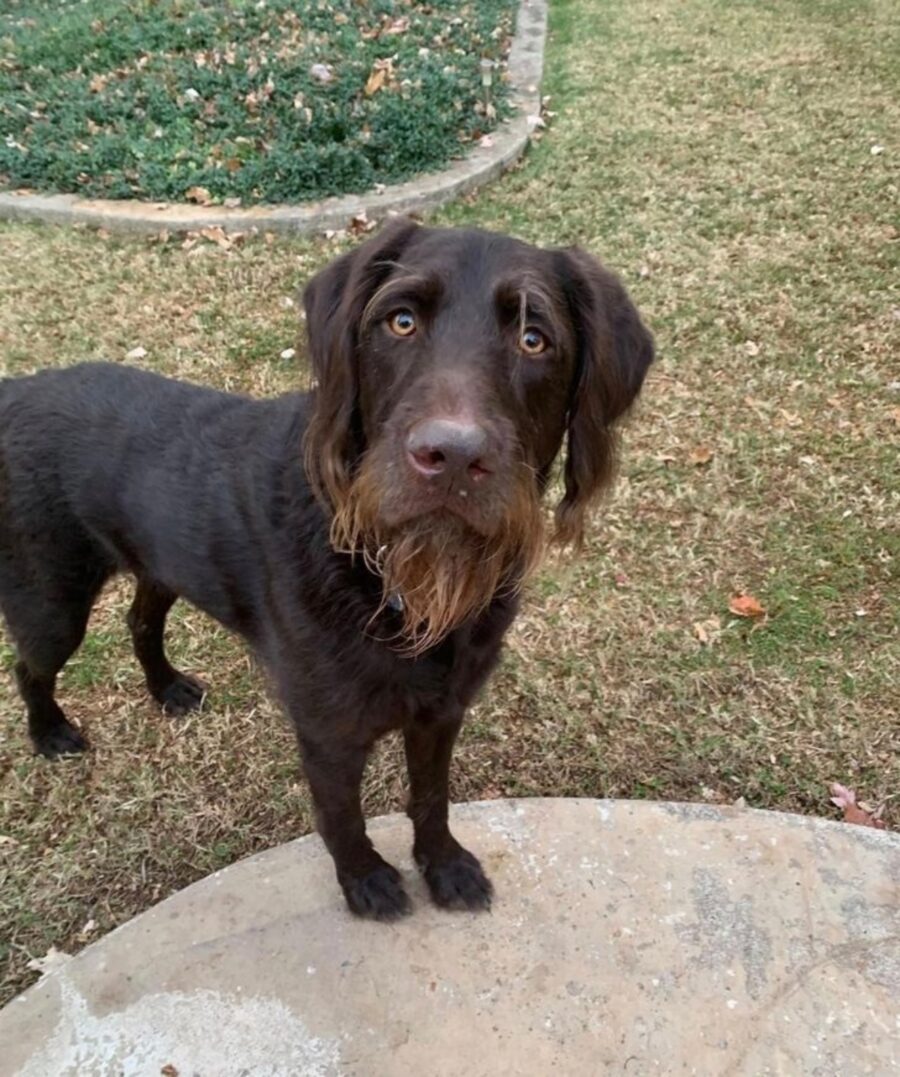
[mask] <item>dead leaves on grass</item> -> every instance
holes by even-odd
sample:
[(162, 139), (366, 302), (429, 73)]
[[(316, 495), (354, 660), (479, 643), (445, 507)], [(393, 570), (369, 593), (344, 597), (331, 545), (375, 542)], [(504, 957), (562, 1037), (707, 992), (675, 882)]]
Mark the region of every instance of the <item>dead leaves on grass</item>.
[(376, 222), (369, 219), (365, 210), (361, 211), (350, 219), (348, 230), (351, 234), (357, 236), (362, 235), (371, 231), (376, 227)]
[(185, 197), (187, 201), (193, 202), (202, 206), (209, 206), (213, 204), (213, 199), (209, 190), (201, 186), (194, 186), (185, 191)]
[(864, 802), (858, 802), (855, 790), (846, 787), (836, 782), (830, 786), (831, 802), (843, 811), (843, 821), (852, 824), (878, 829), (887, 829), (883, 817), (885, 804), (883, 803), (874, 809)]
[(722, 629), (721, 621), (719, 617), (712, 617), (704, 621), (694, 623), (693, 628), (693, 634), (702, 646), (712, 646), (718, 641), (721, 635)]
[(27, 962), (26, 968), (38, 972), (41, 976), (46, 975), (60, 968), (71, 960), (72, 955), (60, 950), (51, 945), (45, 956), (33, 958)]
[(392, 58), (375, 60), (364, 90), (366, 96), (372, 96), (380, 90), (391, 84), (395, 77), (394, 67)]
[(227, 233), (221, 226), (216, 225), (202, 228), (197, 231), (189, 231), (181, 245), (182, 249), (192, 253), (196, 250), (203, 249), (203, 242), (214, 245), (223, 251), (229, 252), (242, 243), (246, 237), (246, 233), (240, 231)]
[(735, 615), (744, 618), (749, 618), (754, 619), (763, 617), (766, 613), (765, 607), (752, 595), (741, 592), (732, 596), (729, 602), (729, 610)]
[[(756, 597), (745, 592), (739, 592), (732, 595), (728, 604), (729, 611), (737, 617), (757, 623), (763, 620), (767, 615), (766, 609)], [(724, 629), (720, 616), (712, 616), (704, 620), (692, 623), (692, 634), (702, 647), (711, 647), (718, 643), (722, 636)]]

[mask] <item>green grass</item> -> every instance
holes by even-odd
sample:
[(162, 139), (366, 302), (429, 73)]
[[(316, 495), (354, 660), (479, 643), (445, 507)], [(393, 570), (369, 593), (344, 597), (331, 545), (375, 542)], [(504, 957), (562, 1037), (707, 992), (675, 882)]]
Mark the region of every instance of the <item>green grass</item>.
[[(552, 6), (546, 90), (555, 118), (523, 164), (492, 187), (442, 212), (438, 222), (503, 229), (544, 245), (580, 242), (620, 272), (657, 336), (660, 358), (624, 440), (622, 474), (580, 559), (550, 560), (530, 588), (500, 669), (464, 729), (454, 766), (453, 797), (460, 800), (509, 795), (622, 796), (730, 802), (835, 817), (826, 786), (838, 779), (875, 804), (886, 800), (889, 825), (898, 826), (900, 778), (900, 531), (900, 246), (894, 207), (900, 122), (900, 32), (893, 1), (726, 4), (717, 0), (558, 0)], [(180, 603), (168, 634), (173, 658), (212, 686), (206, 711), (180, 724), (162, 719), (146, 696), (122, 626), (131, 587), (121, 580), (102, 597), (86, 648), (62, 679), (60, 701), (91, 737), (91, 755), (55, 767), (32, 757), (10, 680), (0, 693), (0, 834), (15, 841), (0, 844), (0, 937), (9, 946), (5, 994), (29, 983), (28, 957), (83, 945), (82, 926), (93, 917), (99, 933), (224, 863), (309, 830), (312, 818), (291, 735), (242, 645)], [(218, 386), (269, 395), (305, 383), (306, 364), (279, 358), (299, 335), (292, 297), (300, 284), (353, 240), (251, 240), (228, 251), (207, 243), (149, 242), (11, 224), (0, 225), (0, 353), (7, 373), (147, 349), (142, 365)], [(390, 739), (371, 761), (364, 800), (370, 814), (400, 809), (405, 795), (400, 750)], [(757, 596), (768, 615), (752, 623), (729, 614), (729, 599), (740, 590)], [(713, 451), (706, 465), (690, 459), (700, 445)], [(710, 643), (697, 640), (696, 624), (710, 624)]]
[[(440, 167), (496, 125), (485, 105), (506, 116), (506, 84), (499, 78), (489, 103), (481, 86), (480, 60), (504, 61), (514, 18), (514, 0), (329, 0), (329, 4), (307, 0), (80, 0), (11, 0), (0, 13), (0, 184), (104, 197), (183, 200), (198, 186), (214, 199), (239, 198), (246, 202), (295, 201), (364, 190)], [(368, 81), (379, 64), (386, 65), (383, 86), (375, 89)], [(312, 69), (325, 64), (332, 76), (323, 84)]]

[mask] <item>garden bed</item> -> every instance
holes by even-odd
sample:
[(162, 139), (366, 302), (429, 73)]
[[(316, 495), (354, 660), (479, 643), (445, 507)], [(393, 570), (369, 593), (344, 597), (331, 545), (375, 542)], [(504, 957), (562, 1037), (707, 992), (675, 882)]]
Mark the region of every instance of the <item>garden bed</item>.
[[(514, 20), (514, 0), (460, 0), (299, 3), (294, 0), (234, 0), (228, 4), (189, 0), (14, 0), (0, 16), (0, 185), (105, 198), (241, 203), (292, 202), (361, 191), (441, 167), (488, 134), (509, 110), (503, 72)], [(490, 90), (481, 85), (485, 59), (496, 69)]]

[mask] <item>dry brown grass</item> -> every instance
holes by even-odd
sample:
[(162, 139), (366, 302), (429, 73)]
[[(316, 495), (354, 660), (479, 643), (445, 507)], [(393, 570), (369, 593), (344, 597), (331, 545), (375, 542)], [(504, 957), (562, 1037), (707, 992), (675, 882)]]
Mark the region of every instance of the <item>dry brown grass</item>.
[[(769, 6), (697, 0), (642, 0), (628, 5), (569, 0), (554, 5), (548, 88), (557, 117), (526, 165), (479, 197), (444, 214), (442, 221), (506, 229), (541, 243), (581, 242), (621, 271), (658, 337), (660, 361), (626, 439), (623, 476), (581, 561), (548, 564), (533, 585), (501, 670), (468, 724), (456, 761), (456, 799), (535, 794), (725, 799), (744, 795), (752, 805), (828, 814), (827, 781), (841, 779), (898, 821), (900, 656), (897, 589), (900, 403), (900, 283), (897, 222), (900, 39), (891, 0), (850, 4), (820, 0)], [(26, 961), (49, 947), (76, 949), (91, 918), (98, 934), (215, 867), (308, 830), (311, 817), (291, 738), (241, 647), (199, 614), (179, 608), (170, 633), (173, 655), (213, 684), (207, 712), (178, 725), (161, 718), (147, 700), (122, 627), (129, 585), (112, 587), (92, 622), (90, 639), (62, 677), (63, 702), (91, 731), (91, 755), (55, 766), (31, 757), (8, 680), (0, 698), (0, 943), (7, 951), (6, 995), (29, 982)], [(147, 349), (142, 365), (225, 387), (269, 394), (296, 385), (302, 365), (278, 356), (295, 341), (294, 289), (341, 244), (253, 241), (231, 252), (4, 225), (0, 229), (0, 344), (7, 372)], [(399, 807), (404, 783), (394, 742), (377, 754), (365, 798), (372, 814)], [(769, 615), (751, 624), (728, 614), (729, 597), (741, 589), (758, 596)]]

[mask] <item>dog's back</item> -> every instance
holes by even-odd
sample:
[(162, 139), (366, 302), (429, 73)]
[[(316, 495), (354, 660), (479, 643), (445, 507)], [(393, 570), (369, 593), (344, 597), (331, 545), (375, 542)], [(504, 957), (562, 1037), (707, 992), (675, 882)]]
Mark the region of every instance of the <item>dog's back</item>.
[[(209, 552), (219, 550), (227, 560), (251, 550), (254, 519), (266, 514), (287, 438), (299, 441), (297, 397), (258, 401), (171, 380), (151, 373), (110, 364), (94, 363), (0, 382), (0, 604), (11, 626), (15, 619), (7, 608), (51, 566), (56, 578), (48, 586), (77, 592), (93, 590), (118, 568), (150, 576), (189, 598), (202, 587), (207, 611), (229, 624), (235, 599), (210, 584)], [(264, 451), (247, 452), (249, 444)]]

